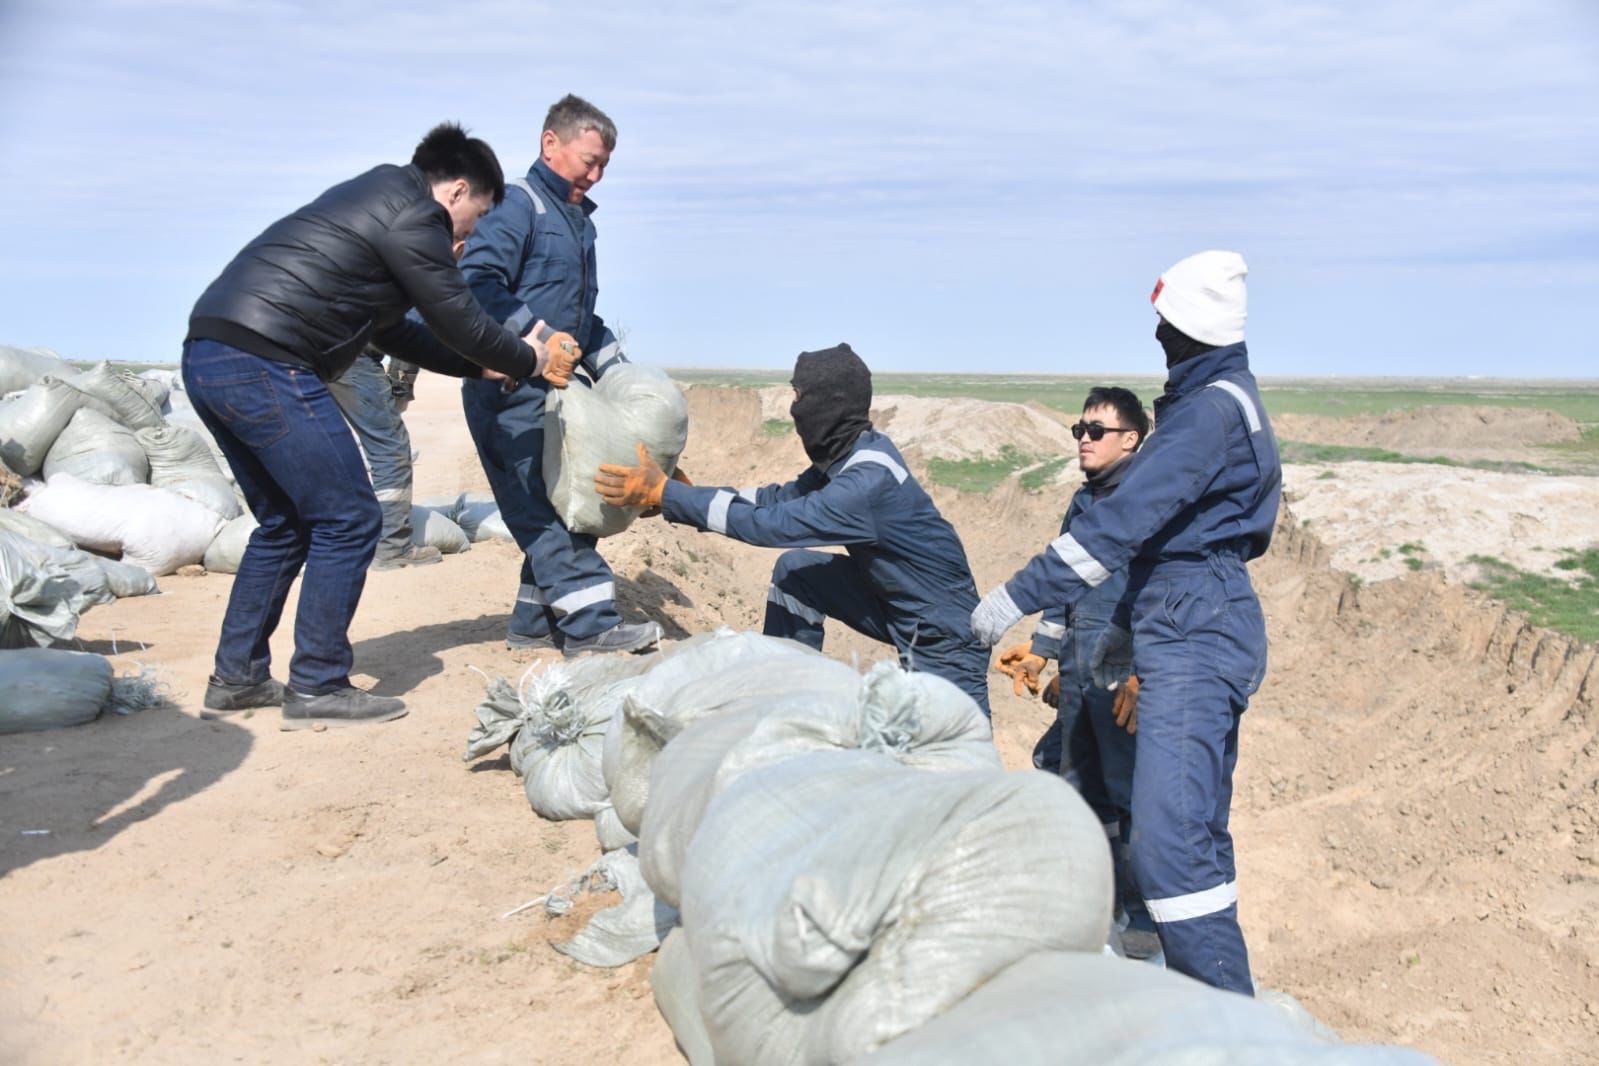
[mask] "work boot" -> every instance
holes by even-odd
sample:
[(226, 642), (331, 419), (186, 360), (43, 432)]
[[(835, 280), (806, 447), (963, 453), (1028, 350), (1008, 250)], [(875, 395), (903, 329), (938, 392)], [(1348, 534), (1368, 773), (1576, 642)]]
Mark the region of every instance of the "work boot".
[(507, 649), (515, 651), (536, 651), (559, 650), (563, 643), (562, 635), (556, 632), (539, 635), (531, 635), (508, 631), (505, 640)]
[(281, 705), (284, 699), (284, 686), (279, 682), (270, 678), (258, 682), (246, 683), (225, 682), (213, 674), (209, 679), (203, 701), (202, 719), (213, 720), (225, 718), (242, 711)]
[(568, 658), (591, 652), (623, 653), (644, 651), (655, 645), (662, 638), (662, 630), (659, 624), (651, 622), (633, 624), (621, 623), (589, 638), (566, 637), (563, 643), (563, 654)]
[(410, 545), (402, 552), (375, 556), (370, 569), (375, 570), (389, 570), (412, 566), (429, 565), (443, 561), (441, 550), (431, 546)]
[(313, 727), (318, 724), (333, 727), (385, 722), (400, 718), (407, 714), (404, 702), (398, 698), (379, 697), (350, 685), (327, 693), (317, 694), (300, 693), (291, 687), (284, 688), (281, 730), (288, 731)]

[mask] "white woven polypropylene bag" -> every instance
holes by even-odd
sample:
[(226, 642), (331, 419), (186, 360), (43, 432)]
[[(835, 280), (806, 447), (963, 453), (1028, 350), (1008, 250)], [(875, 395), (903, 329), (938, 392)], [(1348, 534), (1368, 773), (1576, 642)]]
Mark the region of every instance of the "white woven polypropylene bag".
[(636, 446), (641, 443), (669, 475), (673, 472), (688, 438), (688, 405), (680, 390), (662, 370), (628, 363), (611, 368), (590, 388), (577, 379), (566, 389), (552, 389), (547, 393), (543, 473), (549, 500), (569, 530), (603, 538), (623, 531), (640, 514), (639, 508), (617, 508), (604, 503), (594, 489), (593, 479), (601, 464), (638, 465)]

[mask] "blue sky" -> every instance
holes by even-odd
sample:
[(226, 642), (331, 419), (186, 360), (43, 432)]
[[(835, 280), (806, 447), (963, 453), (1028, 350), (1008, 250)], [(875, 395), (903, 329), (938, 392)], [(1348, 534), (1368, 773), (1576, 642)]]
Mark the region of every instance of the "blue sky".
[(795, 352), (847, 340), (878, 370), (1152, 373), (1161, 369), (1147, 296), (1159, 271), (1202, 248), (1236, 248), (1251, 264), (1250, 348), (1258, 374), (1593, 376), (1599, 284), (1599, 4), (1591, 0), (1330, 0), (1326, 3), (1141, 0), (695, 3), (383, 2), (268, 0), (0, 0), (0, 174), (13, 199), (0, 218), (0, 343), (45, 345), (79, 358), (176, 359), (191, 303), (241, 245), (276, 218), (377, 162), (404, 162), (429, 125), (455, 118), (492, 143), (510, 175), (532, 163), (543, 112), (562, 93), (575, 90), (611, 113), (621, 132), (611, 169), (597, 190), (602, 315), (625, 329), (635, 359), (670, 365), (788, 367)]

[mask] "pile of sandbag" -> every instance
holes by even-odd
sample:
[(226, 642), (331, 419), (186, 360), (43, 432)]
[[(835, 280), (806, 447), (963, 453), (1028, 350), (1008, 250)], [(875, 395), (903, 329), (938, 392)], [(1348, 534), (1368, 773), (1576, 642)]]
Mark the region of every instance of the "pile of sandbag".
[[(140, 377), (102, 363), (76, 374), (63, 364), (22, 359), (0, 349), (0, 375), (23, 390), (0, 404), (0, 461), (22, 478), (42, 476), (44, 485), (25, 484), (27, 497), (46, 495), (57, 485), (77, 483), (41, 505), (31, 499), (23, 504), (78, 543), (98, 551), (123, 552), (125, 560), (158, 575), (202, 559), (211, 542), (197, 543), (198, 519), (179, 522), (165, 547), (107, 528), (111, 511), (128, 499), (139, 498), (138, 511), (177, 516), (188, 510), (176, 501), (193, 501), (218, 518), (208, 531), (214, 536), (224, 523), (239, 517), (243, 508), (213, 441), (188, 404), (176, 371), (152, 371)], [(136, 489), (137, 496), (108, 494), (97, 489)], [(124, 545), (136, 542), (140, 548), (128, 551)]]
[(155, 580), (143, 569), (79, 551), (45, 526), (38, 539), (28, 536), (39, 525), (24, 515), (0, 509), (0, 648), (30, 647), (68, 639), (75, 635), (79, 616), (91, 607), (120, 597), (143, 595), (157, 591)]
[(548, 391), (546, 402), (546, 429), (542, 471), (550, 502), (571, 531), (603, 537), (622, 532), (642, 511), (638, 508), (618, 508), (604, 503), (594, 489), (593, 476), (601, 464), (637, 465), (637, 444), (642, 443), (667, 473), (672, 474), (688, 439), (687, 401), (672, 380), (660, 369), (628, 363), (611, 367), (591, 388), (583, 378), (574, 378), (570, 388)]

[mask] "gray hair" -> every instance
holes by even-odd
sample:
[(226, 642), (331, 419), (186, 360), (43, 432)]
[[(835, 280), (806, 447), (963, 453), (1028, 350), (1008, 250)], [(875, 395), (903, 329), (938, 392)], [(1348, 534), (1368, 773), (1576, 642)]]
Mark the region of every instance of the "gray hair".
[(543, 125), (544, 130), (554, 132), (563, 144), (590, 129), (597, 133), (608, 151), (614, 151), (617, 138), (617, 131), (614, 123), (606, 114), (584, 99), (573, 94), (567, 94), (550, 108)]

